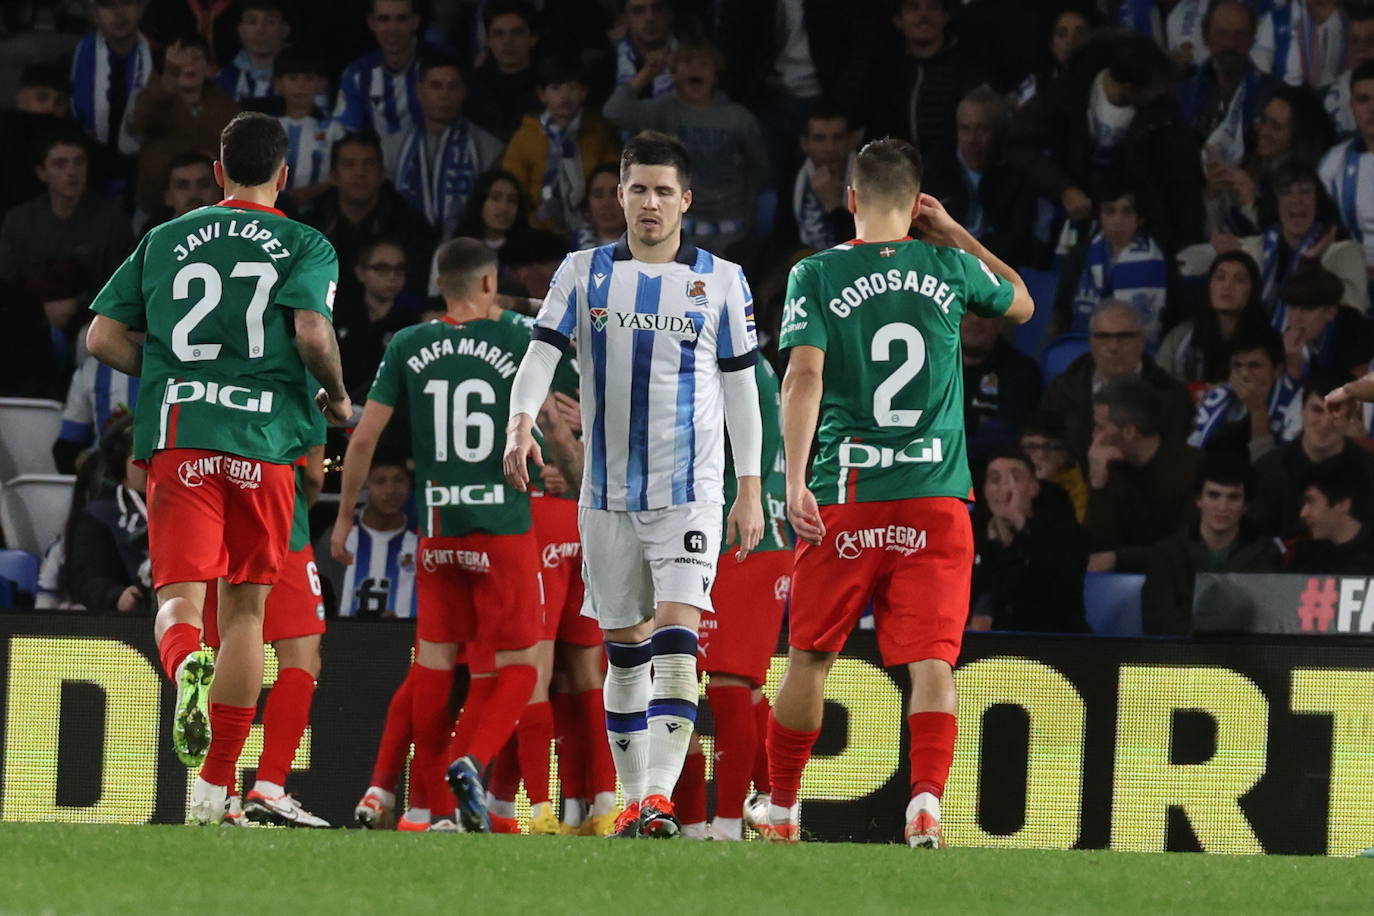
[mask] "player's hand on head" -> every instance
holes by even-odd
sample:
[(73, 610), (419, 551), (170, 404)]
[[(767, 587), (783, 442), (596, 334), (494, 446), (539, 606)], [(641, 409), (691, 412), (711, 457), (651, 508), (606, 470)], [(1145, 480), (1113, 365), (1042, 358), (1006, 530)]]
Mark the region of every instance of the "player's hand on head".
[(925, 240), (933, 244), (946, 245), (950, 243), (950, 232), (958, 226), (957, 222), (953, 219), (938, 199), (923, 192), (919, 198), (919, 212), (913, 224)]
[(346, 544), (347, 538), (352, 528), (353, 522), (351, 515), (347, 516), (340, 515), (336, 520), (330, 539), (330, 553), (333, 559), (344, 566), (352, 565), (354, 558), (351, 552), (347, 551)]
[(813, 493), (807, 488), (789, 489), (787, 495), (787, 510), (788, 518), (798, 536), (803, 540), (814, 545), (819, 545), (825, 536), (825, 528)]

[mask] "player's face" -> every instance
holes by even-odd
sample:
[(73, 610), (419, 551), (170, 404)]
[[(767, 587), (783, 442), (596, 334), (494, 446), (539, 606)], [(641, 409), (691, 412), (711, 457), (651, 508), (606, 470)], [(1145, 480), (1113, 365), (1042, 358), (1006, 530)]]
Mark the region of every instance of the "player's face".
[(567, 83), (554, 83), (538, 89), (538, 97), (555, 121), (569, 122), (580, 112), (587, 98), (587, 87), (578, 81)]
[(409, 0), (374, 0), (372, 12), (368, 16), (367, 23), (381, 49), (388, 53), (399, 53), (408, 49), (413, 42), (420, 20)]
[(1327, 405), (1324, 398), (1318, 394), (1305, 395), (1302, 414), (1303, 424), (1302, 438), (1305, 446), (1319, 453), (1331, 453), (1342, 445), (1349, 416), (1345, 404)]
[(1089, 35), (1089, 24), (1081, 14), (1070, 10), (1060, 14), (1055, 23), (1052, 35), (1051, 51), (1054, 57), (1061, 65), (1065, 64), (1074, 51), (1085, 43)]
[(504, 72), (512, 72), (522, 70), (529, 66), (531, 53), (536, 41), (535, 36), (523, 17), (515, 14), (505, 14), (493, 18), (487, 34), (487, 46), (499, 68)]
[(1090, 334), (1090, 347), (1096, 369), (1107, 379), (1134, 373), (1141, 360), (1144, 350), (1144, 337), (1139, 324), (1121, 309), (1110, 309), (1096, 316)]
[(983, 172), (992, 161), (995, 136), (994, 113), (988, 105), (965, 101), (958, 106), (956, 116), (956, 135), (958, 149), (966, 165), (975, 172)]
[(261, 56), (274, 56), (282, 49), (289, 34), (290, 29), (280, 12), (268, 10), (247, 10), (243, 14), (238, 27), (238, 34), (241, 42), (251, 55)]
[(1365, 79), (1352, 84), (1351, 99), (1351, 109), (1357, 131), (1366, 138), (1374, 137), (1374, 80)]
[(126, 40), (136, 33), (143, 10), (143, 3), (139, 0), (103, 0), (95, 5), (93, 11), (93, 19), (96, 30), (107, 40)]
[(642, 45), (651, 47), (660, 45), (667, 40), (672, 21), (672, 12), (666, 0), (627, 0), (624, 17), (627, 30), (632, 39)]
[(595, 176), (588, 190), (588, 202), (589, 216), (592, 227), (599, 237), (606, 237), (623, 233), (626, 228), (625, 213), (618, 199), (618, 181), (614, 174), (603, 172)]
[(164, 202), (174, 216), (180, 216), (197, 208), (214, 204), (219, 196), (210, 165), (197, 163), (181, 166), (170, 171), (168, 189), (164, 195)]
[(714, 59), (709, 54), (693, 54), (678, 59), (673, 68), (673, 78), (678, 98), (689, 104), (704, 104), (709, 101), (716, 86), (718, 74)]
[(340, 147), (333, 178), (341, 196), (347, 200), (357, 202), (374, 200), (379, 193), (385, 179), (379, 154), (372, 146), (354, 143)]
[(63, 143), (52, 146), (38, 170), (38, 177), (49, 188), (50, 192), (67, 199), (79, 198), (85, 191), (87, 176), (87, 155), (81, 147)]
[(1214, 311), (1233, 314), (1241, 311), (1248, 302), (1251, 294), (1251, 279), (1247, 270), (1240, 264), (1234, 261), (1220, 263), (1213, 271), (1209, 280), (1209, 302)]
[(1127, 246), (1139, 231), (1139, 221), (1133, 196), (1128, 195), (1116, 200), (1103, 202), (1100, 208), (1099, 217), (1103, 235), (1110, 244), (1117, 248)]
[(409, 476), (403, 468), (394, 466), (382, 466), (372, 470), (367, 478), (368, 492), (368, 504), (380, 514), (393, 515), (404, 511), (404, 507), (410, 491)]
[(16, 94), (15, 106), (18, 111), (60, 118), (66, 118), (68, 114), (70, 99), (68, 94), (51, 87), (39, 86), (31, 86), (22, 89)]
[(1308, 345), (1316, 344), (1337, 315), (1338, 307), (1333, 305), (1324, 307), (1308, 308), (1289, 307), (1287, 311), (1287, 329), (1293, 330), (1303, 344)]
[(620, 199), (628, 229), (639, 242), (648, 245), (658, 244), (676, 235), (680, 228), (682, 215), (690, 205), (691, 193), (683, 190), (675, 167), (668, 165), (649, 165), (633, 164), (630, 168), (625, 180), (620, 187)]
[(374, 248), (365, 262), (357, 265), (356, 270), (357, 276), (367, 292), (373, 297), (386, 301), (394, 300), (404, 287), (407, 265), (406, 257), (404, 251), (394, 245), (380, 245)]
[(483, 223), (489, 233), (504, 235), (512, 229), (518, 216), (519, 208), (519, 189), (509, 181), (502, 179), (493, 183), (483, 203), (482, 212)]
[[(1269, 102), (1262, 111), (1257, 130), (1256, 151), (1262, 159), (1272, 159), (1289, 150), (1293, 142), (1292, 125), (1292, 108), (1286, 101), (1275, 99)], [(1352, 110), (1354, 106), (1352, 98)]]
[(1278, 212), (1283, 232), (1292, 236), (1301, 237), (1309, 231), (1316, 219), (1317, 202), (1316, 187), (1309, 181), (1298, 181), (1277, 195)]
[(901, 8), (894, 20), (895, 24), (909, 44), (924, 46), (936, 44), (941, 41), (948, 18), (941, 0), (904, 0)]
[(1251, 15), (1237, 3), (1227, 3), (1218, 7), (1213, 13), (1205, 40), (1208, 50), (1225, 72), (1236, 72), (1248, 58), (1254, 39)]
[(804, 154), (818, 166), (840, 166), (845, 163), (854, 146), (854, 135), (849, 129), (847, 120), (843, 118), (820, 119), (808, 119), (806, 132), (801, 141), (801, 147)]
[(276, 78), (275, 87), (289, 109), (296, 110), (313, 106), (317, 97), (325, 91), (326, 81), (323, 75), (303, 73), (292, 73)]
[(1374, 19), (1353, 20), (1349, 25), (1348, 38), (1348, 65), (1351, 69), (1368, 60), (1374, 59)]
[(1239, 525), (1245, 511), (1245, 487), (1205, 481), (1197, 501), (1202, 528), (1218, 533), (1234, 531)]
[(1350, 514), (1340, 508), (1349, 505), (1344, 501), (1333, 506), (1322, 492), (1315, 487), (1310, 486), (1305, 489), (1300, 514), (1300, 518), (1308, 528), (1312, 538), (1320, 540), (1330, 540), (1337, 536), (1341, 524)]
[(446, 125), (455, 121), (461, 112), (466, 92), (464, 80), (460, 71), (452, 67), (436, 67), (427, 71), (416, 85), (416, 96), (429, 123)]
[(1233, 354), (1230, 361), (1230, 384), (1234, 387), (1253, 387), (1266, 392), (1270, 390), (1280, 374), (1282, 366), (1273, 363), (1264, 350), (1253, 350)]

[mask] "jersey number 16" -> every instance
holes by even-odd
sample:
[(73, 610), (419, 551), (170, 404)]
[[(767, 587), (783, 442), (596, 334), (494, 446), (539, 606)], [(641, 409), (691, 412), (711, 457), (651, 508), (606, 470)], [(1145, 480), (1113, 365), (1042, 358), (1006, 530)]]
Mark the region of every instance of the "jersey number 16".
[(442, 379), (431, 379), (424, 385), (423, 392), (432, 398), (435, 460), (441, 462), (449, 459), (450, 415), (452, 419), (452, 445), (457, 458), (468, 463), (482, 462), (492, 453), (495, 437), (495, 422), (488, 413), (472, 410), (474, 396), (478, 406), (496, 404), (496, 394), (491, 384), (481, 379), (466, 379), (453, 387), (451, 410), (449, 396), (450, 382)]

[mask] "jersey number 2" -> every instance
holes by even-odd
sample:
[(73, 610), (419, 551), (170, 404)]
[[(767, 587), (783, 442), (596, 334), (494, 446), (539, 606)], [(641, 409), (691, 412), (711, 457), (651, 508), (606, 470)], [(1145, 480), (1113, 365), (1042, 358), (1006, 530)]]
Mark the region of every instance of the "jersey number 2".
[[(217, 359), (222, 347), (221, 343), (191, 343), (190, 334), (220, 303), (223, 296), (223, 278), (212, 265), (201, 262), (185, 265), (173, 278), (172, 298), (179, 301), (190, 298), (192, 281), (200, 281), (203, 295), (173, 327), (171, 346), (174, 355), (184, 363)], [(230, 274), (233, 278), (256, 278), (256, 285), (245, 314), (248, 358), (263, 357), (265, 344), (264, 317), (272, 290), (279, 276), (273, 264), (262, 262), (240, 262), (235, 264)]]
[(881, 326), (872, 338), (870, 357), (874, 362), (888, 362), (894, 359), (891, 348), (894, 343), (903, 343), (906, 353), (905, 360), (873, 390), (873, 411), (878, 427), (915, 427), (923, 412), (919, 409), (899, 409), (893, 407), (894, 398), (921, 372), (926, 360), (925, 341), (917, 328), (909, 324), (898, 322)]
[[(475, 395), (479, 405), (493, 405), (496, 401), (495, 391), (488, 381), (477, 379), (467, 379), (454, 386), (452, 396), (452, 442), (455, 453), (460, 460), (471, 463), (483, 461), (492, 453), (495, 436), (495, 425), (491, 416), (481, 412), (470, 412), (470, 400)], [(433, 422), (436, 461), (447, 461), (449, 453), (449, 381), (440, 379), (430, 379), (422, 390), (433, 399)], [(476, 443), (470, 442), (475, 431)]]

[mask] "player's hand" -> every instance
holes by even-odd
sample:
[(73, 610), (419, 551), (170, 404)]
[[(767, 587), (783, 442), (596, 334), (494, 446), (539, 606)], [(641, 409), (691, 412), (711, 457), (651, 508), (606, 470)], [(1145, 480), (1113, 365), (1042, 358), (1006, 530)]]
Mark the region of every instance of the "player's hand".
[(507, 430), (506, 446), (503, 456), (503, 470), (508, 481), (518, 492), (527, 492), (529, 484), (528, 462), (532, 461), (540, 468), (544, 468), (544, 461), (541, 450), (531, 431), (532, 420), (526, 414), (520, 414)]
[(1348, 390), (1348, 384), (1346, 384), (1334, 389), (1325, 396), (1325, 404), (1329, 407), (1349, 403), (1354, 399), (1354, 395)]
[(739, 493), (727, 517), (726, 544), (732, 544), (738, 542), (740, 547), (735, 556), (738, 562), (743, 562), (752, 550), (756, 549), (762, 538), (764, 521), (760, 495), (760, 480), (756, 477), (740, 479), (740, 488)]
[(553, 397), (554, 404), (562, 421), (574, 437), (582, 435), (582, 420), (579, 400), (560, 392), (554, 392)]
[(315, 399), (317, 407), (322, 411), (329, 421), (339, 424), (345, 424), (351, 419), (353, 410), (350, 397), (345, 393), (341, 399), (336, 400), (329, 397), (325, 389), (321, 388), (317, 393)]
[(953, 246), (953, 235), (960, 227), (938, 199), (923, 192), (919, 198), (919, 211), (914, 223), (924, 240), (932, 244), (947, 246)]
[(137, 585), (130, 585), (122, 591), (116, 603), (116, 610), (121, 613), (128, 613), (138, 608), (144, 600), (144, 593), (141, 587)]
[(787, 508), (788, 518), (798, 536), (803, 540), (814, 545), (819, 545), (825, 537), (826, 531), (813, 493), (804, 486), (793, 487), (789, 486), (787, 492)]
[(351, 514), (347, 516), (341, 515), (336, 518), (330, 541), (330, 553), (335, 561), (346, 567), (352, 565), (355, 557), (346, 549), (346, 542), (353, 525), (353, 519)]

